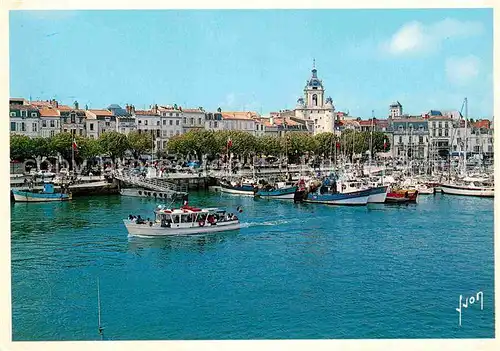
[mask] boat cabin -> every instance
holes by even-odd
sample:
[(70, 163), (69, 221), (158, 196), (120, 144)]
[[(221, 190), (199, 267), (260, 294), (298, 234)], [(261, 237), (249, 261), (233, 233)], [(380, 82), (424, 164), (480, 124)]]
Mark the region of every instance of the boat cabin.
[(218, 208), (212, 208), (202, 209), (189, 206), (184, 206), (177, 209), (168, 209), (160, 206), (155, 212), (155, 223), (159, 224), (163, 227), (180, 228), (189, 228), (195, 226), (216, 225), (217, 223), (233, 221), (238, 219), (235, 215), (226, 213), (226, 211)]

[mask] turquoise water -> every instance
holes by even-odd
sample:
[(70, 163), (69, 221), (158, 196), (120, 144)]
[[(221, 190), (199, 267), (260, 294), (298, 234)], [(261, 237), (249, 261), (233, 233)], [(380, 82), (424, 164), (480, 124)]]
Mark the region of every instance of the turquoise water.
[[(121, 220), (130, 214), (150, 215), (155, 203), (147, 199), (113, 196), (75, 199), (69, 203), (45, 204), (11, 204), (13, 340), (99, 340), (97, 314), (97, 276), (100, 281), (101, 312), (105, 339), (121, 340), (216, 339), (418, 338), (494, 338), (494, 307), (493, 200), (441, 195), (421, 197), (419, 204), (406, 206), (333, 207), (247, 198), (220, 194), (200, 193), (190, 195), (190, 203), (202, 206), (217, 205), (233, 209), (242, 204), (244, 211), (240, 217), (245, 226), (239, 231), (216, 235), (167, 239), (129, 239)], [(458, 325), (458, 303), (460, 294), (469, 297), (479, 291), (484, 293), (483, 311), (477, 303), (462, 310), (462, 327)]]

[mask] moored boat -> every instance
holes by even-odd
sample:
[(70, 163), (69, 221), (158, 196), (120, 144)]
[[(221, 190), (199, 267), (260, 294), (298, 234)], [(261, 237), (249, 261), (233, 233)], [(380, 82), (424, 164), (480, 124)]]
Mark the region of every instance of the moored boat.
[(441, 189), (444, 194), (457, 195), (467, 196), (484, 197), (494, 197), (494, 187), (490, 186), (486, 186), (475, 182), (469, 182), (471, 183), (457, 184), (449, 183), (445, 184), (441, 184)]
[[(235, 230), (240, 228), (240, 222), (237, 216), (222, 209), (216, 208), (207, 208), (203, 209), (185, 205), (179, 208), (174, 208), (170, 209), (160, 205), (154, 212), (154, 220), (148, 218), (145, 220), (139, 216), (136, 217), (131, 215), (123, 221), (130, 236), (152, 237), (192, 235)], [(240, 208), (236, 212), (242, 212)]]
[(354, 191), (346, 193), (334, 192), (321, 193), (318, 188), (318, 191), (314, 193), (309, 193), (304, 201), (311, 203), (317, 203), (335, 205), (361, 206), (366, 205), (371, 194), (371, 189), (363, 189), (365, 190)]
[(254, 183), (241, 181), (241, 182), (233, 182), (225, 180), (219, 180), (221, 192), (232, 194), (243, 195), (253, 196), (257, 188)]
[(417, 201), (418, 195), (418, 191), (416, 190), (394, 190), (396, 191), (391, 191), (387, 194), (386, 199), (386, 203), (416, 203)]
[(268, 184), (257, 190), (254, 194), (255, 197), (258, 197), (270, 199), (285, 199), (294, 200), (296, 197), (296, 192), (298, 191), (299, 187), (295, 185), (289, 185), (284, 182), (278, 182), (273, 185), (272, 184)]
[(72, 199), (72, 194), (64, 188), (60, 192), (56, 192), (54, 188), (54, 184), (50, 182), (44, 184), (43, 189), (40, 191), (30, 190), (12, 189), (12, 193), (14, 198), (14, 201), (19, 202), (48, 202), (63, 201), (67, 201)]

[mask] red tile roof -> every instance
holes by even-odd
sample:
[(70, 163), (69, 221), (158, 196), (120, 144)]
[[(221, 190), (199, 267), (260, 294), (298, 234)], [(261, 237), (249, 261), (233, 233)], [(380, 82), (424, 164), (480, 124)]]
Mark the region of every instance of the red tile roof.
[(253, 119), (258, 117), (258, 114), (255, 112), (244, 112), (238, 111), (236, 112), (221, 112), (222, 118), (228, 120), (246, 120), (253, 121)]
[(87, 110), (98, 116), (114, 116), (112, 112), (108, 110), (103, 110), (93, 109)]
[(473, 127), (478, 128), (490, 128), (490, 121), (485, 119), (481, 120), (479, 120), (473, 123), (472, 124)]
[(156, 116), (156, 115), (153, 111), (149, 110), (136, 110), (134, 113), (137, 115), (145, 115)]
[(58, 117), (60, 116), (59, 111), (53, 108), (49, 107), (39, 108), (40, 116), (43, 117)]

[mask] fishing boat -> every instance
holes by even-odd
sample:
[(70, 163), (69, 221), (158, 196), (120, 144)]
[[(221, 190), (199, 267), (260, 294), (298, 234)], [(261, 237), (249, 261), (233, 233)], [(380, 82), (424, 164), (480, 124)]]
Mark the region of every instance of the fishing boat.
[[(203, 234), (234, 230), (240, 229), (240, 222), (237, 216), (233, 213), (229, 213), (225, 210), (217, 208), (198, 208), (186, 205), (179, 208), (169, 208), (159, 205), (154, 212), (154, 216), (152, 220), (148, 218), (145, 220), (139, 216), (129, 215), (128, 219), (123, 220), (125, 226), (130, 236), (149, 237), (177, 236)], [(236, 213), (242, 213), (241, 209), (237, 208)]]
[(478, 179), (472, 178), (466, 178), (461, 181), (442, 184), (441, 185), (442, 192), (445, 194), (456, 195), (468, 196), (483, 197), (494, 197), (494, 186)]
[(387, 193), (386, 199), (386, 203), (416, 203), (417, 201), (418, 195), (418, 191), (417, 190), (413, 190), (409, 189), (411, 190), (394, 190)]
[(63, 201), (67, 201), (72, 199), (72, 194), (64, 189), (59, 192), (55, 192), (54, 184), (51, 182), (47, 182), (43, 184), (43, 188), (40, 192), (32, 189), (27, 190), (15, 189), (11, 190), (14, 197), (14, 201), (19, 202), (44, 202)]
[(350, 180), (346, 181), (339, 181), (338, 183), (341, 187), (343, 193), (348, 193), (360, 191), (365, 190), (370, 190), (370, 195), (367, 202), (370, 203), (385, 203), (387, 193), (389, 187), (386, 185), (379, 185), (375, 183), (369, 183), (367, 184), (360, 181), (354, 180)]
[(223, 179), (219, 181), (220, 185), (220, 190), (225, 193), (241, 195), (254, 196), (254, 194), (257, 189), (256, 184), (251, 181), (246, 180), (236, 181), (231, 181)]
[(358, 191), (348, 192), (350, 193), (331, 192), (321, 193), (318, 188), (318, 191), (314, 193), (309, 193), (304, 201), (311, 203), (317, 203), (335, 205), (359, 206), (366, 205), (371, 194), (371, 189), (367, 189)]
[(263, 198), (272, 199), (287, 199), (294, 200), (296, 196), (296, 193), (298, 189), (298, 186), (289, 186), (283, 182), (279, 182), (274, 185), (269, 184), (260, 189), (256, 191), (254, 196)]

